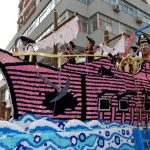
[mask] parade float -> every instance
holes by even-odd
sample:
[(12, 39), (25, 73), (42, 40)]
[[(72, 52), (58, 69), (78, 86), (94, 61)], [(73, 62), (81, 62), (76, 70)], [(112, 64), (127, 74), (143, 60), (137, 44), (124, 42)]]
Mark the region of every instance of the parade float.
[[(27, 53), (22, 55), (29, 55), (31, 62), (34, 55), (47, 57), (58, 58), (58, 66), (54, 67), (40, 63), (26, 62), (15, 56), (20, 56), (20, 53), (12, 54), (0, 49), (0, 66), (5, 77), (9, 88), (13, 107), (13, 117), (8, 121), (0, 121), (0, 149), (5, 150), (10, 150), (14, 149), (19, 150), (44, 150), (57, 149), (64, 150), (69, 149), (81, 150), (89, 149), (93, 150), (95, 149), (114, 150), (119, 149), (140, 150), (149, 149), (150, 139), (149, 121), (150, 117), (150, 64), (148, 58), (135, 58), (128, 56), (122, 57), (118, 64), (114, 63), (113, 56), (118, 52), (118, 48), (112, 48), (114, 54), (111, 58), (109, 55), (94, 55), (95, 59), (89, 62), (75, 63), (69, 63), (69, 62), (62, 64), (62, 59), (70, 57), (83, 57), (94, 56), (86, 54), (68, 55), (58, 55), (43, 53)], [(58, 42), (64, 44), (64, 40), (68, 42), (76, 37), (76, 32), (74, 29), (72, 36), (65, 40), (65, 35), (58, 34), (57, 31), (53, 33), (37, 44), (40, 47), (47, 47), (50, 42), (52, 45), (56, 45), (56, 35), (61, 38), (57, 38)], [(71, 21), (71, 25), (66, 23), (66, 35), (73, 28), (75, 29), (76, 23), (74, 25)], [(135, 66), (136, 61), (140, 62), (137, 70), (137, 62)], [(75, 22), (79, 19), (75, 18), (72, 22)], [(133, 70), (130, 69), (131, 65)]]

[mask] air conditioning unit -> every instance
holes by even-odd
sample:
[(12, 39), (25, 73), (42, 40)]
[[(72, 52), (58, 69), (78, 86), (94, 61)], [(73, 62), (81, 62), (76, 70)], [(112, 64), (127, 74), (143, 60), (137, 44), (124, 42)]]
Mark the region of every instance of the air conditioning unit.
[(141, 16), (137, 16), (136, 19), (136, 23), (140, 24), (143, 23), (143, 20)]
[(113, 4), (113, 9), (115, 12), (119, 12), (121, 9), (120, 5), (119, 4), (115, 4), (114, 6)]

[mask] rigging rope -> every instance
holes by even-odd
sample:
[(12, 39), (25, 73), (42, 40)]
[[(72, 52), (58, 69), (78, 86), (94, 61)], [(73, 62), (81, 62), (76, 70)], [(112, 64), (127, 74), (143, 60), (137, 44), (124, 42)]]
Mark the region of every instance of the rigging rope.
[(137, 36), (141, 35), (138, 33), (141, 32), (146, 29), (150, 28), (150, 24), (147, 25), (141, 28), (136, 30), (135, 32)]

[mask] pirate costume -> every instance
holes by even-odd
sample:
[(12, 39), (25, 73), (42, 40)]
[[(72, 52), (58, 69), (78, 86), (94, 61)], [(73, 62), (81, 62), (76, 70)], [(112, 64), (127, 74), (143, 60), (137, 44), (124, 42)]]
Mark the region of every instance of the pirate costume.
[[(92, 54), (93, 55), (94, 53), (94, 49), (95, 41), (91, 38), (87, 36), (88, 44), (85, 50), (85, 54)], [(90, 61), (94, 60), (94, 57), (92, 56), (88, 56), (87, 58), (86, 56), (86, 62), (90, 62)]]
[[(73, 55), (77, 53), (74, 51), (74, 50), (76, 46), (75, 45), (71, 40), (68, 44), (67, 50), (63, 53), (67, 55)], [(67, 62), (73, 64), (77, 63), (76, 62), (75, 58), (73, 57), (68, 57), (67, 60), (68, 58)]]
[(143, 58), (150, 58), (150, 48), (149, 43), (150, 45), (150, 40), (146, 35), (142, 34), (139, 36), (139, 37), (137, 45), (138, 45), (143, 55)]
[[(29, 38), (24, 36), (20, 36), (20, 39), (25, 47), (24, 46), (24, 50), (23, 48), (24, 52), (35, 52), (33, 47), (32, 43), (35, 43), (35, 41)], [(24, 61), (29, 61), (29, 56), (25, 56)], [(36, 62), (36, 56), (33, 56), (32, 62)]]

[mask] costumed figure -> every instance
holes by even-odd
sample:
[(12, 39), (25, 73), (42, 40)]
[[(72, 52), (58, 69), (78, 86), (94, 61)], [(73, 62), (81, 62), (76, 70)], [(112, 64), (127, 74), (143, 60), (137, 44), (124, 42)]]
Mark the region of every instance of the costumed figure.
[(113, 55), (110, 53), (108, 53), (109, 58), (110, 56), (111, 62), (112, 64), (118, 67), (120, 62), (121, 62), (122, 59), (121, 58), (118, 52), (117, 54)]
[[(33, 45), (35, 42), (34, 40), (29, 38), (25, 36), (20, 36), (16, 39), (15, 44), (16, 45), (17, 45), (17, 43), (20, 39), (21, 40), (23, 47), (20, 51), (25, 52), (35, 52)], [(16, 46), (13, 48), (13, 52), (18, 52), (19, 51), (17, 47), (18, 46)], [(25, 56), (24, 59), (24, 61), (29, 61), (29, 56)], [(36, 62), (36, 56), (33, 56), (32, 62)]]
[(130, 71), (128, 72), (132, 73), (136, 73), (141, 67), (142, 62), (141, 61), (140, 59), (142, 59), (142, 53), (138, 47), (137, 46), (134, 46), (130, 47), (130, 55), (129, 53), (130, 57), (134, 58), (134, 61), (128, 65), (130, 65)]
[(139, 37), (137, 45), (139, 46), (139, 48), (141, 51), (144, 59), (150, 59), (150, 48), (149, 43), (150, 45), (150, 40), (146, 35), (142, 34), (139, 36)]
[[(65, 52), (64, 51), (64, 55), (73, 55), (77, 53), (75, 50), (75, 46), (76, 47), (74, 43), (75, 42), (70, 41), (68, 44), (68, 45)], [(74, 57), (68, 57), (67, 60), (68, 64), (69, 63), (75, 64), (76, 62), (76, 61)]]
[[(88, 42), (85, 50), (85, 54), (93, 54), (94, 56), (94, 49), (95, 41), (91, 38), (87, 36)], [(93, 56), (89, 56), (87, 57), (86, 58), (86, 62), (88, 62), (94, 60), (94, 57)]]

